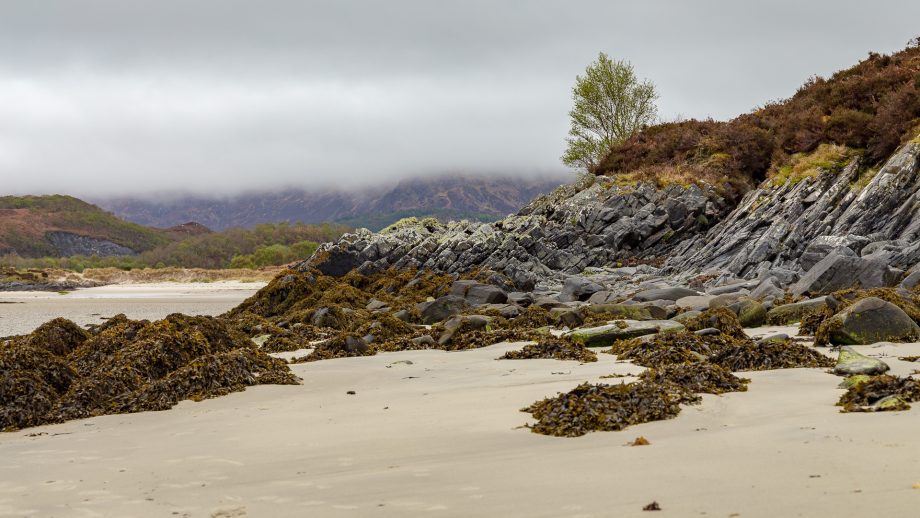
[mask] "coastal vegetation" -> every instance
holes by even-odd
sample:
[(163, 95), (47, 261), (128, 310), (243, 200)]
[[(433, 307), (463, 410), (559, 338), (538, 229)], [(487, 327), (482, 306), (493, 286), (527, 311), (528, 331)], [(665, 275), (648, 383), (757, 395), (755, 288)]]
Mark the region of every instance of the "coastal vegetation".
[(613, 142), (605, 156), (589, 170), (597, 175), (626, 176), (634, 180), (647, 180), (658, 185), (691, 181), (720, 187), (731, 194), (740, 195), (770, 176), (797, 178), (796, 174), (789, 175), (803, 156), (828, 150), (850, 149), (861, 155), (867, 166), (874, 166), (889, 156), (899, 145), (916, 137), (920, 113), (920, 45), (915, 38), (904, 50), (888, 55), (873, 53), (856, 65), (825, 78), (816, 76), (809, 79), (791, 98), (767, 103), (751, 112), (727, 121), (693, 119), (659, 124), (644, 128), (620, 142)]

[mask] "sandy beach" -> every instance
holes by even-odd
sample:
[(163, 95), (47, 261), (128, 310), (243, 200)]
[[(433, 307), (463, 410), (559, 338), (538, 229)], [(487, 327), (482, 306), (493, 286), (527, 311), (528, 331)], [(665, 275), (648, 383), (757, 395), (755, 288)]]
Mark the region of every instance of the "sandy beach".
[[(548, 360), (495, 360), (500, 354), (523, 344), (503, 344), (464, 352), (410, 351), (291, 365), (304, 382), (302, 386), (261, 386), (201, 403), (183, 402), (170, 411), (100, 417), (0, 434), (0, 516), (571, 516), (645, 516), (642, 506), (657, 500), (664, 516), (901, 516), (920, 505), (920, 451), (915, 448), (920, 411), (842, 415), (834, 405), (841, 393), (838, 377), (819, 369), (794, 369), (742, 374), (752, 380), (748, 392), (704, 397), (701, 405), (685, 407), (677, 418), (572, 439), (541, 436), (521, 427), (531, 417), (518, 409), (584, 381), (618, 383), (621, 379), (599, 379), (610, 373), (635, 374), (643, 369), (601, 353), (599, 362), (587, 364)], [(894, 374), (907, 375), (915, 366), (895, 357), (920, 354), (920, 344), (858, 347), (865, 354), (885, 357)], [(639, 447), (625, 445), (641, 435), (652, 443)], [(771, 331), (795, 328), (759, 328), (756, 335)]]
[(217, 315), (234, 307), (264, 286), (264, 282), (221, 281), (210, 283), (173, 283), (121, 284), (81, 289), (61, 294), (53, 292), (0, 292), (0, 336), (29, 333), (43, 323), (57, 317), (67, 318), (80, 325), (101, 323), (102, 319), (124, 312), (131, 319), (160, 319), (169, 314), (178, 312), (190, 315)]

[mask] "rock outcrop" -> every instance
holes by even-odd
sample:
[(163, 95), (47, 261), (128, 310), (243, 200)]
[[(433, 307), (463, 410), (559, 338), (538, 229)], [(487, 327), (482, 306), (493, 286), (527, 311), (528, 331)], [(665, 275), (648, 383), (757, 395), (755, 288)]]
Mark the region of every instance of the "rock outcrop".
[(894, 268), (908, 269), (920, 260), (920, 218), (916, 217), (917, 200), (920, 196), (920, 143), (912, 142), (903, 146), (885, 162), (877, 172), (861, 166), (859, 159), (854, 159), (839, 173), (829, 172), (776, 186), (769, 180), (747, 194), (733, 212), (700, 239), (684, 241), (666, 265), (673, 271), (725, 270), (744, 278), (764, 276), (774, 269), (809, 270), (834, 251), (881, 261)]
[(634, 187), (616, 186), (606, 179), (599, 179), (590, 186), (578, 185), (566, 186), (535, 200), (517, 214), (489, 224), (461, 221), (443, 225), (433, 220), (400, 222), (376, 234), (363, 230), (343, 236), (338, 242), (322, 246), (312, 258), (300, 265), (301, 271), (316, 267), (323, 274), (342, 275), (355, 268), (364, 273), (372, 273), (394, 267), (398, 269), (421, 268), (452, 273), (483, 269), (505, 274), (516, 287), (531, 290), (541, 278), (558, 273), (577, 274), (592, 266), (615, 266), (628, 260), (662, 258), (685, 240), (696, 238), (713, 222), (728, 213), (731, 204), (713, 190), (704, 190), (696, 186), (672, 186), (659, 191), (649, 184), (641, 183)]

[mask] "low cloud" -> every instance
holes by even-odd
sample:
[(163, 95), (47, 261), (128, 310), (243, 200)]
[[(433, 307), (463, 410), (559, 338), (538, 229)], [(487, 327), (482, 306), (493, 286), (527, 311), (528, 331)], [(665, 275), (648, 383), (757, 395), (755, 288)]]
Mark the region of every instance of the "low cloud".
[(863, 57), (868, 50), (891, 51), (904, 46), (920, 13), (915, 1), (868, 11), (858, 2), (816, 2), (805, 7), (791, 2), (743, 5), (723, 3), (505, 2), (257, 2), (213, 1), (144, 3), (118, 0), (64, 3), (39, 1), (0, 6), (0, 190), (10, 193), (132, 194), (177, 191), (222, 195), (248, 190), (301, 186), (348, 187), (385, 184), (406, 177), (439, 174), (539, 174), (560, 172), (572, 80), (601, 51), (633, 61), (639, 74), (658, 84), (663, 116), (730, 118), (768, 100), (786, 97), (811, 74), (828, 74)]

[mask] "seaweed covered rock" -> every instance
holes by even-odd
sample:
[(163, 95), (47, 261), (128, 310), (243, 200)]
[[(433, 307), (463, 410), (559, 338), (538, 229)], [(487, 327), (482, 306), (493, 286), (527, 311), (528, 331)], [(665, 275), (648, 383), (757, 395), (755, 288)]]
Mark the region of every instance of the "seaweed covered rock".
[(909, 342), (920, 339), (920, 327), (911, 317), (895, 304), (876, 297), (866, 297), (843, 310), (821, 324), (816, 335), (816, 340), (823, 343), (828, 342), (839, 345), (864, 345), (882, 341), (899, 342)]
[(529, 426), (533, 432), (548, 435), (567, 437), (577, 437), (592, 431), (616, 431), (632, 425), (675, 417), (680, 411), (680, 405), (700, 402), (699, 396), (683, 390), (672, 384), (663, 385), (641, 382), (627, 384), (613, 385), (585, 383), (568, 392), (536, 402), (521, 411), (531, 413), (538, 422)]
[(822, 296), (797, 302), (792, 302), (775, 306), (768, 311), (766, 315), (766, 323), (770, 325), (789, 325), (800, 321), (806, 314), (820, 309), (826, 307), (826, 297)]
[(671, 320), (651, 320), (645, 321), (619, 320), (612, 324), (597, 327), (577, 329), (565, 335), (575, 341), (583, 344), (588, 347), (601, 347), (610, 346), (616, 341), (647, 335), (683, 331), (684, 325)]
[(355, 334), (347, 333), (342, 333), (330, 339), (317, 344), (312, 352), (305, 356), (292, 359), (292, 363), (309, 362), (331, 359), (340, 358), (364, 356), (372, 356), (377, 353), (376, 349), (369, 345), (362, 337)]
[(848, 376), (851, 375), (875, 375), (887, 372), (890, 368), (887, 364), (880, 360), (863, 355), (859, 353), (850, 347), (841, 347), (839, 353), (838, 359), (834, 369), (835, 374)]
[(864, 412), (905, 410), (910, 408), (909, 403), (920, 400), (920, 381), (909, 378), (903, 378), (887, 375), (874, 376), (854, 384), (843, 394), (837, 404), (842, 407), (841, 412)]
[(700, 315), (692, 319), (685, 321), (686, 326), (688, 330), (693, 331), (709, 328), (716, 328), (726, 335), (742, 339), (747, 337), (739, 320), (737, 315), (730, 309), (726, 307), (716, 307), (702, 312)]
[(583, 345), (569, 340), (554, 338), (547, 338), (536, 343), (527, 345), (519, 351), (509, 351), (497, 359), (539, 359), (572, 360), (587, 363), (597, 361), (597, 355)]
[(56, 355), (37, 346), (48, 330), (12, 341), (0, 348), (0, 384), (5, 389), (0, 392), (0, 429), (6, 430), (97, 415), (166, 409), (183, 399), (200, 399), (218, 396), (256, 384), (291, 384), (299, 382), (283, 361), (268, 356), (244, 335), (232, 329), (222, 320), (210, 317), (191, 317), (175, 314), (157, 322), (133, 321), (123, 318), (113, 319), (65, 355)]
[(750, 380), (734, 376), (730, 371), (720, 366), (705, 362), (686, 364), (666, 364), (643, 372), (639, 377), (640, 381), (656, 384), (662, 384), (673, 383), (690, 392), (697, 393), (720, 394), (728, 392), (737, 392), (746, 391)]

